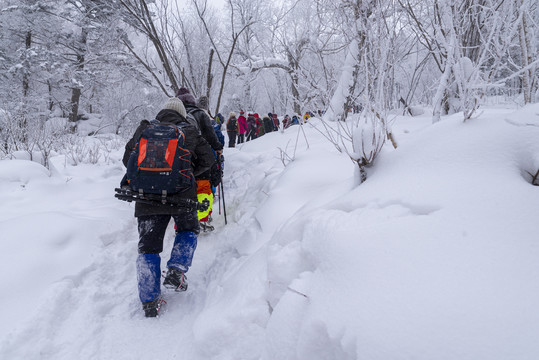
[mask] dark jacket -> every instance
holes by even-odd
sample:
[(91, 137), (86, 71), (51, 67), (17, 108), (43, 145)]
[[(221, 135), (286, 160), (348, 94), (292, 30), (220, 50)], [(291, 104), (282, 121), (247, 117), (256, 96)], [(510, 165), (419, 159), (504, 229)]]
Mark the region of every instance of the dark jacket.
[[(191, 152), (191, 161), (194, 175), (196, 176), (210, 169), (215, 161), (215, 157), (210, 146), (195, 127), (191, 125), (185, 125), (181, 127), (185, 135), (185, 148)], [(184, 214), (181, 209), (161, 204), (146, 204), (137, 202), (135, 206), (135, 216), (154, 215), (173, 215)], [(123, 160), (124, 165), (127, 166), (130, 154), (135, 148), (141, 136), (144, 129), (149, 125), (149, 121), (143, 120), (136, 130), (133, 136), (126, 145)], [(175, 124), (182, 123), (186, 123), (186, 119), (176, 111), (172, 110), (161, 110), (156, 117), (157, 121)], [(173, 196), (175, 197), (196, 200), (196, 186), (186, 191)]]
[(263, 117), (263, 124), (265, 132), (266, 133), (272, 132), (274, 126), (272, 121), (268, 116), (264, 116), (266, 117)]
[(210, 145), (215, 151), (222, 150), (223, 146), (216, 135), (212, 125), (211, 120), (207, 114), (201, 109), (194, 105), (188, 103), (184, 103), (187, 112), (193, 115), (198, 122), (200, 131), (202, 135)]
[(259, 137), (264, 135), (265, 133), (265, 129), (263, 124), (263, 120), (260, 118), (255, 116), (255, 120), (257, 129), (257, 134)]
[(227, 122), (226, 124), (227, 132), (237, 132), (238, 130), (238, 123), (236, 117), (230, 117)]
[(251, 136), (255, 136), (257, 133), (257, 127), (256, 120), (254, 116), (251, 115), (247, 117), (248, 131), (247, 133), (251, 133)]

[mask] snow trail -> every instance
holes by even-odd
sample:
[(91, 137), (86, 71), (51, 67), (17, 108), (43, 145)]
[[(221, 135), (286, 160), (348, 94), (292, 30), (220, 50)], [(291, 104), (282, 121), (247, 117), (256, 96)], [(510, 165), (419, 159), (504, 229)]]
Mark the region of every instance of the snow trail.
[[(27, 178), (7, 174), (7, 208), (0, 209), (0, 232), (8, 237), (0, 274), (6, 284), (37, 280), (47, 292), (33, 300), (16, 291), (3, 293), (14, 305), (22, 315), (17, 328), (0, 343), (0, 359), (150, 359), (157, 358), (222, 359), (419, 359), (534, 359), (538, 357), (539, 316), (534, 306), (539, 302), (537, 226), (539, 194), (528, 173), (537, 169), (539, 128), (536, 105), (513, 114), (495, 108), (482, 117), (463, 124), (457, 113), (432, 126), (429, 118), (401, 118), (393, 130), (400, 148), (386, 148), (364, 184), (355, 187), (354, 167), (348, 158), (307, 126), (309, 145), (302, 142), (294, 149), (298, 126), (225, 151), (225, 191), (228, 220), (226, 227), (222, 216), (214, 215), (215, 232), (201, 235), (189, 274), (189, 290), (184, 293), (166, 293), (165, 313), (157, 319), (145, 319), (138, 300), (135, 269), (137, 234), (132, 205), (115, 201), (111, 193), (124, 171), (119, 162), (107, 165), (60, 168), (51, 179), (34, 167)], [(161, 259), (164, 265), (175, 237), (170, 224)], [(10, 271), (26, 262), (31, 270), (9, 276)], [(16, 247), (18, 238), (24, 238), (25, 249)]]

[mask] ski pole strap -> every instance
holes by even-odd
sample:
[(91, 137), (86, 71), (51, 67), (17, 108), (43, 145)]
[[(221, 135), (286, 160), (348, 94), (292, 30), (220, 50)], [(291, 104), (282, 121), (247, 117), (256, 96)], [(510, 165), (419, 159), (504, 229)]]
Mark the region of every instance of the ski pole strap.
[(205, 211), (209, 208), (210, 202), (206, 199), (200, 202), (191, 199), (175, 198), (171, 196), (166, 196), (162, 195), (145, 193), (132, 191), (131, 189), (115, 188), (115, 197), (120, 200), (130, 202), (134, 201), (146, 204), (155, 205), (161, 204), (162, 205), (167, 205), (173, 207), (178, 207), (189, 208), (200, 211)]

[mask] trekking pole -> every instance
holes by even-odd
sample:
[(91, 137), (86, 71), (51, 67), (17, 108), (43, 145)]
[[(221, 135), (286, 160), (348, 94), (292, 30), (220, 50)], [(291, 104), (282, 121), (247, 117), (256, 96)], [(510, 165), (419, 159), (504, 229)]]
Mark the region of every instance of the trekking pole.
[(218, 162), (219, 170), (221, 173), (221, 180), (217, 186), (218, 197), (219, 201), (219, 215), (221, 215), (221, 199), (222, 197), (221, 192), (221, 188), (220, 186), (222, 182), (223, 168), (223, 164), (221, 161), (222, 156), (216, 159)]
[[(220, 195), (222, 196), (223, 204), (223, 209), (225, 222), (225, 226), (227, 223), (226, 210), (224, 193), (223, 182), (221, 179), (220, 188)], [(220, 158), (221, 164), (224, 164), (224, 157), (222, 154)]]
[(217, 188), (218, 193), (219, 205), (219, 216), (221, 213), (221, 190), (219, 185)]
[(227, 223), (226, 210), (224, 194), (222, 181), (220, 185), (221, 189), (221, 193), (223, 201), (223, 209), (225, 222), (225, 226)]

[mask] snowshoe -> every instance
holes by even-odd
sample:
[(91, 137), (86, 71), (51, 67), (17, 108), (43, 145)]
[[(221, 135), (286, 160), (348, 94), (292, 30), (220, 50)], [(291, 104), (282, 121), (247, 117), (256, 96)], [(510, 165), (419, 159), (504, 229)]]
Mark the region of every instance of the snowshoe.
[(166, 273), (165, 278), (163, 283), (164, 287), (169, 289), (173, 289), (178, 292), (186, 291), (188, 287), (187, 279), (184, 273), (178, 270), (170, 267)]

